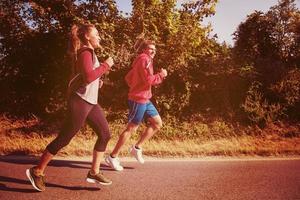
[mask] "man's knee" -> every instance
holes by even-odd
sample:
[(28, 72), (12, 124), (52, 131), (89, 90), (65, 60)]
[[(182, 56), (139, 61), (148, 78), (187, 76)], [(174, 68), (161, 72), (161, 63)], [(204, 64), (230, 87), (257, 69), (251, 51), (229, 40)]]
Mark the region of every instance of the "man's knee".
[(138, 128), (138, 125), (131, 123), (130, 122), (127, 126), (125, 131), (129, 133), (130, 134), (131, 134), (136, 132)]
[(161, 120), (156, 121), (150, 122), (150, 126), (154, 129), (156, 130), (160, 130), (162, 128), (163, 124)]

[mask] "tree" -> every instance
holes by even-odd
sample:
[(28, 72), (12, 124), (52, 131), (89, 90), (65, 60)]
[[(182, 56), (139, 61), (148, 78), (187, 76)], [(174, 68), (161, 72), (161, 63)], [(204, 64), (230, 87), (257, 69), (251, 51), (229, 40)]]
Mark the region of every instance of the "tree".
[[(29, 112), (41, 114), (49, 112), (55, 112), (63, 108), (65, 100), (65, 92), (70, 70), (70, 64), (66, 56), (69, 30), (73, 23), (88, 21), (95, 23), (99, 30), (104, 43), (111, 43), (115, 27), (110, 24), (115, 24), (118, 14), (116, 7), (115, 2), (110, 0), (78, 0), (59, 0), (55, 1), (47, 0), (19, 0), (7, 1), (1, 0), (0, 5), (0, 27), (1, 77), (0, 81), (2, 90), (6, 95), (1, 98), (1, 110), (13, 112), (20, 114)], [(111, 45), (104, 45), (107, 52)]]
[[(1, 1), (1, 49), (3, 66), (1, 83), (9, 83), (10, 88), (2, 88), (8, 95), (1, 100), (2, 111), (12, 108), (11, 110), (24, 113), (31, 112), (38, 114), (56, 112), (64, 108), (65, 97), (64, 93), (70, 70), (68, 61), (65, 55), (69, 31), (72, 24), (85, 21), (89, 21), (96, 24), (102, 39), (103, 49), (97, 53), (102, 60), (109, 55), (114, 57), (116, 61), (115, 71), (105, 76), (105, 82), (108, 82), (102, 90), (100, 97), (102, 104), (115, 110), (126, 108), (126, 104), (120, 102), (120, 97), (126, 99), (126, 85), (123, 79), (129, 68), (134, 55), (133, 46), (137, 37), (142, 35), (146, 38), (152, 39), (156, 41), (158, 49), (155, 66), (167, 68), (169, 72), (168, 80), (160, 87), (156, 89), (156, 101), (165, 113), (174, 115), (183, 114), (192, 114), (203, 105), (207, 106), (205, 102), (199, 103), (199, 93), (208, 93), (207, 98), (202, 98), (202, 101), (211, 101), (211, 95), (210, 88), (222, 88), (226, 79), (221, 76), (230, 71), (227, 66), (229, 55), (228, 47), (217, 43), (214, 38), (209, 38), (210, 27), (202, 26), (201, 23), (204, 17), (214, 14), (217, 0), (195, 1), (183, 4), (180, 8), (176, 7), (176, 0), (132, 0), (133, 11), (129, 17), (123, 17), (117, 9), (114, 0), (76, 0), (61, 1), (39, 0), (25, 1), (18, 0), (14, 1)], [(199, 76), (210, 80), (208, 85), (205, 81), (199, 81)], [(219, 74), (220, 81), (214, 79), (215, 74)], [(170, 106), (179, 108), (169, 110)], [(206, 84), (205, 91), (201, 90)], [(117, 93), (119, 98), (114, 98)]]
[[(200, 25), (203, 18), (214, 13), (214, 8), (217, 0), (201, 1), (195, 1), (183, 4), (180, 9), (176, 8), (176, 1), (172, 0), (158, 1), (160, 0), (132, 0), (133, 10), (130, 20), (132, 29), (132, 33), (130, 38), (134, 38), (141, 34), (145, 37), (156, 41), (158, 48), (155, 65), (166, 68), (169, 72), (169, 76), (163, 85), (155, 90), (158, 94), (155, 101), (169, 114), (178, 114), (190, 106), (191, 92), (195, 80), (191, 77), (190, 70), (199, 64), (194, 60), (200, 59), (213, 51), (212, 46), (212, 41), (208, 38), (209, 28)], [(168, 110), (169, 106), (179, 108), (177, 109)]]
[[(256, 70), (265, 80), (263, 80), (267, 85), (274, 81), (278, 80), (283, 69), (289, 67), (295, 67), (297, 64), (296, 60), (297, 60), (299, 42), (299, 34), (297, 34), (297, 28), (299, 25), (299, 11), (296, 7), (293, 0), (281, 0), (278, 5), (273, 7), (265, 14), (257, 11), (250, 15), (245, 22), (241, 23), (234, 35), (236, 40), (234, 50), (237, 59), (245, 66), (253, 66)], [(279, 69), (274, 70), (274, 67), (278, 67)]]
[[(246, 79), (250, 82), (256, 82), (259, 87), (252, 85), (247, 95), (251, 95), (252, 88), (256, 88), (255, 92), (262, 93), (264, 98), (260, 98), (264, 105), (268, 105), (266, 113), (270, 112), (274, 116), (272, 120), (276, 119), (281, 116), (288, 107), (297, 105), (299, 103), (294, 101), (292, 106), (285, 100), (293, 98), (286, 95), (291, 94), (295, 95), (299, 89), (299, 81), (291, 79), (298, 76), (291, 76), (290, 71), (298, 72), (294, 69), (299, 67), (299, 30), (300, 22), (299, 17), (300, 13), (293, 0), (280, 0), (277, 5), (273, 7), (265, 14), (257, 11), (248, 16), (247, 20), (239, 25), (238, 29), (235, 33), (235, 39), (234, 54), (236, 59), (241, 66), (240, 73), (247, 74)], [(280, 83), (286, 82), (288, 76), (294, 87), (289, 88), (290, 92), (286, 90), (278, 90)], [(254, 112), (250, 105), (256, 103), (263, 105), (262, 102), (251, 101), (253, 103), (245, 102), (244, 107), (246, 111)], [(261, 118), (261, 120), (266, 120), (268, 113)], [(276, 113), (271, 109), (276, 106)], [(281, 92), (285, 91), (285, 95)]]

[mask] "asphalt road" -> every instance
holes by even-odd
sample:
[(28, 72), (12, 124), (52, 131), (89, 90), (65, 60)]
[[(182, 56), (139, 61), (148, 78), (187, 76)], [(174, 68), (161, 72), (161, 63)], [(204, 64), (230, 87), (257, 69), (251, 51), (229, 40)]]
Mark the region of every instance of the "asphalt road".
[(47, 170), (47, 189), (43, 192), (38, 192), (33, 189), (25, 174), (25, 170), (37, 162), (35, 158), (31, 159), (27, 157), (14, 157), (0, 156), (0, 200), (28, 200), (32, 199), (37, 200), (52, 199), (50, 200), (70, 199), (75, 200), (80, 199), (93, 200), (120, 199), (124, 200), (128, 199), (137, 200), (147, 199), (165, 200), (170, 199), (191, 200), (207, 200), (211, 199), (222, 200), (300, 200), (300, 159), (264, 159), (254, 160), (250, 159), (244, 160), (234, 159), (236, 160), (223, 159), (209, 160), (205, 159), (193, 160), (146, 160), (145, 164), (141, 165), (132, 160), (123, 162), (125, 170), (121, 172), (112, 171), (106, 165), (102, 165), (101, 168), (105, 174), (113, 180), (112, 186), (101, 186), (85, 182), (85, 178), (91, 164), (86, 160), (52, 160)]

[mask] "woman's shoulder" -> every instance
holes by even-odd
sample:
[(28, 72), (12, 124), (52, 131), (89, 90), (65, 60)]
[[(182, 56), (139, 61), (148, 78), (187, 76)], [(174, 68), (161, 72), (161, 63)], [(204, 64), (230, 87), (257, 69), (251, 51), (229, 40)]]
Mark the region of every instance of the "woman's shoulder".
[(81, 60), (84, 59), (88, 59), (92, 58), (93, 61), (95, 58), (95, 53), (93, 49), (88, 47), (83, 47), (77, 50), (77, 59)]
[(77, 54), (79, 55), (84, 52), (89, 52), (93, 54), (94, 52), (94, 50), (92, 48), (88, 47), (83, 47), (77, 50)]

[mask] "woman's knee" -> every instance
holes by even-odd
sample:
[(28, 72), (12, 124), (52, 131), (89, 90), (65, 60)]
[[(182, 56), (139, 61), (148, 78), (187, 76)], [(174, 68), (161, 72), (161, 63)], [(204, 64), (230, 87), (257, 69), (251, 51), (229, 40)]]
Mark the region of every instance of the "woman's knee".
[(49, 144), (48, 145), (46, 148), (48, 151), (49, 152), (54, 155), (56, 155), (63, 147), (67, 146), (70, 142), (70, 140), (58, 140), (56, 139)]
[(108, 143), (112, 136), (110, 132), (111, 131), (103, 131), (102, 134), (98, 134), (98, 138), (95, 144), (94, 149), (95, 150), (100, 152), (105, 151)]
[(101, 130), (99, 130), (101, 131), (97, 133), (98, 137), (98, 139), (104, 141), (104, 143), (106, 143), (111, 139), (112, 135), (109, 129), (110, 128), (106, 128)]
[(110, 131), (107, 131), (107, 133), (106, 131), (104, 135), (103, 133), (102, 139), (106, 142), (108, 142), (112, 137), (112, 135)]

